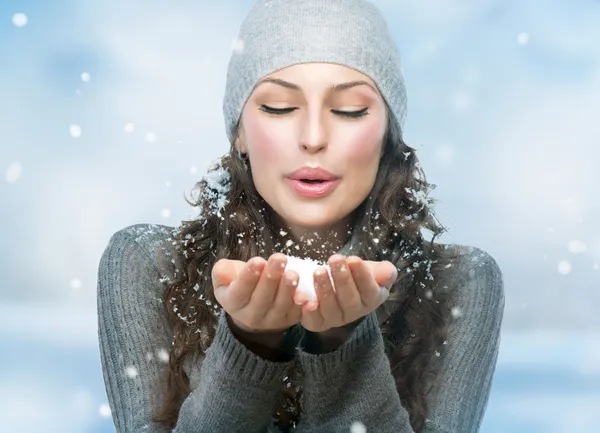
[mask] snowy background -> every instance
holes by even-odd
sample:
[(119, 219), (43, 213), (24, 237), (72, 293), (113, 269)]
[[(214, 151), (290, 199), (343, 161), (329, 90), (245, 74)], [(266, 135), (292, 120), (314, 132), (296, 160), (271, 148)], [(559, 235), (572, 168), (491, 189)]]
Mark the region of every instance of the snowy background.
[[(0, 0), (0, 30), (0, 233), (0, 406), (2, 431), (29, 433), (113, 433), (101, 375), (96, 334), (95, 297), (97, 264), (111, 234), (132, 223), (149, 222), (174, 225), (193, 214), (184, 200), (208, 163), (228, 149), (220, 108), (226, 67), (238, 26), (252, 1), (246, 0), (195, 1), (190, 0), (66, 1)], [(480, 247), (494, 255), (504, 272), (507, 298), (500, 359), (482, 433), (590, 433), (600, 431), (600, 268), (600, 173), (596, 166), (600, 160), (600, 1), (594, 0), (508, 2), (499, 0), (378, 0), (402, 52), (409, 97), (406, 140), (418, 149), (429, 180), (437, 185), (438, 215), (451, 231), (441, 240)]]

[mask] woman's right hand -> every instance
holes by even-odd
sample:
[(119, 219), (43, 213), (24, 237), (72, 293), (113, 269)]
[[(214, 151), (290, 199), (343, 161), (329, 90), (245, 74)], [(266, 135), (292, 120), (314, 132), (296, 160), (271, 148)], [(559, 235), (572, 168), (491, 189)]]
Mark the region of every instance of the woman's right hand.
[(245, 333), (273, 333), (282, 332), (301, 321), (302, 313), (302, 306), (295, 304), (293, 299), (299, 277), (298, 273), (292, 270), (284, 271), (287, 261), (286, 256), (280, 252), (269, 257), (268, 261), (256, 256), (247, 262), (235, 260), (221, 259), (212, 268), (212, 281), (216, 300), (227, 313), (232, 323)]

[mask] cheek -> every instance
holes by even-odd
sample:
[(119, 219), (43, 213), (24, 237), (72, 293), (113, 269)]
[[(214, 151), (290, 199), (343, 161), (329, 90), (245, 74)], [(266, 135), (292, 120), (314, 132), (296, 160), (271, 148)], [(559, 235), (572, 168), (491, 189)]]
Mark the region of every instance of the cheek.
[(249, 151), (253, 156), (252, 160), (257, 162), (262, 165), (262, 162), (272, 162), (277, 160), (283, 158), (282, 151), (285, 147), (284, 142), (285, 141), (284, 132), (286, 131), (273, 122), (268, 122), (268, 119), (262, 119), (257, 116), (248, 116), (245, 120), (245, 138)]
[(365, 122), (352, 129), (351, 133), (345, 134), (343, 141), (346, 152), (345, 153), (349, 161), (353, 165), (357, 165), (365, 169), (370, 169), (370, 162), (376, 161), (378, 162), (382, 144), (383, 134), (383, 127), (379, 121), (373, 121), (369, 122)]

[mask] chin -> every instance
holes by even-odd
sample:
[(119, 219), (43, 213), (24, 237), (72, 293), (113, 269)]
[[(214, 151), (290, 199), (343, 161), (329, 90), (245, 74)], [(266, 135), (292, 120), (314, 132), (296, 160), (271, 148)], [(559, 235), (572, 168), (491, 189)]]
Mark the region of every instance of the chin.
[(322, 229), (335, 226), (347, 216), (339, 213), (340, 209), (339, 206), (334, 206), (330, 204), (324, 205), (313, 205), (298, 203), (287, 205), (285, 212), (276, 210), (286, 223), (291, 226), (300, 227), (307, 229)]

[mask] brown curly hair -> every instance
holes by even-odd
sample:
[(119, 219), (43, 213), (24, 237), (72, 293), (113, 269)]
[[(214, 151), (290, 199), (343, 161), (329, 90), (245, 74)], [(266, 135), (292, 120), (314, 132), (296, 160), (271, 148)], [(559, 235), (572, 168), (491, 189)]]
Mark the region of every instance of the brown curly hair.
[[(427, 182), (414, 149), (405, 144), (398, 124), (390, 117), (375, 185), (369, 195), (353, 213), (351, 232), (359, 249), (352, 252), (366, 260), (389, 260), (398, 268), (399, 276), (391, 291), (391, 297), (379, 308), (387, 311), (387, 318), (381, 325), (387, 355), (401, 402), (410, 415), (410, 422), (416, 432), (421, 429), (428, 414), (427, 393), (433, 384), (433, 374), (428, 374), (428, 366), (432, 356), (446, 340), (450, 315), (449, 297), (441, 288), (434, 286), (436, 277), (452, 258), (452, 252), (434, 240), (446, 230), (437, 220), (431, 208), (435, 202), (428, 194), (436, 186)], [(214, 296), (211, 278), (212, 267), (221, 257), (246, 261), (255, 256), (266, 258), (276, 252), (293, 254), (285, 244), (289, 239), (278, 223), (273, 211), (255, 189), (249, 164), (232, 146), (229, 154), (223, 156), (207, 175), (219, 169), (229, 173), (218, 183), (206, 177), (195, 185), (198, 196), (187, 203), (199, 209), (198, 219), (183, 222), (174, 233), (168, 245), (167, 258), (175, 270), (172, 278), (164, 278), (164, 306), (174, 331), (170, 357), (165, 373), (165, 392), (161, 407), (153, 420), (174, 429), (182, 402), (192, 391), (183, 367), (185, 358), (204, 354), (214, 338), (219, 308)], [(295, 366), (289, 374), (296, 386), (282, 384), (280, 404), (273, 411), (274, 422), (284, 428), (301, 422), (302, 412), (301, 371)], [(423, 239), (422, 227), (433, 233), (430, 243)], [(164, 251), (157, 260), (165, 260)]]

